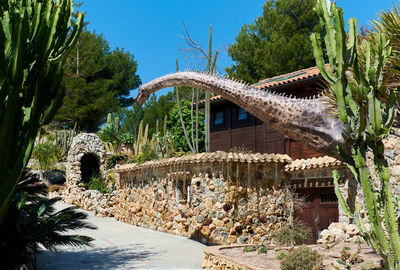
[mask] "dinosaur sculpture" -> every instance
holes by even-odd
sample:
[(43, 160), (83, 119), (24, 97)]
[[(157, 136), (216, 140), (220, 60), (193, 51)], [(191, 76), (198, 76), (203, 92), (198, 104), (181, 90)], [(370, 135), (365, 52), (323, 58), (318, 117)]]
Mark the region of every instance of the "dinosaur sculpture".
[(345, 144), (342, 134), (344, 127), (342, 123), (328, 112), (329, 107), (326, 98), (322, 96), (309, 99), (304, 99), (294, 98), (266, 91), (238, 81), (212, 74), (197, 72), (190, 72), (186, 71), (166, 75), (162, 77), (158, 78), (140, 86), (135, 102), (140, 106), (149, 98), (150, 94), (167, 87), (182, 86), (193, 87), (209, 91), (231, 101), (268, 124), (273, 128), (285, 135), (297, 141), (304, 143), (310, 148), (318, 152), (341, 159), (337, 153), (336, 146), (338, 144), (342, 145), (345, 150), (350, 149)]

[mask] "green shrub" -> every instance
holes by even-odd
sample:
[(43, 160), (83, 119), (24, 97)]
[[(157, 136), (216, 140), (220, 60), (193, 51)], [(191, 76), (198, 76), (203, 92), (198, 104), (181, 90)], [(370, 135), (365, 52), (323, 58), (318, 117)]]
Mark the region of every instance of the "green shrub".
[(133, 134), (129, 133), (124, 133), (122, 134), (121, 134), (119, 139), (120, 141), (120, 143), (129, 144), (133, 145), (135, 142), (135, 138)]
[(140, 153), (134, 157), (137, 164), (139, 165), (147, 161), (154, 160), (158, 159), (158, 156), (156, 152), (152, 149), (148, 143), (145, 143), (142, 147), (142, 149)]
[(118, 163), (126, 161), (128, 158), (128, 156), (123, 154), (116, 154), (107, 158), (106, 164), (105, 168), (108, 170), (111, 169)]
[(281, 260), (285, 258), (286, 256), (287, 255), (283, 252), (282, 252), (276, 257), (280, 260)]
[(44, 171), (52, 169), (55, 164), (61, 157), (61, 152), (59, 148), (55, 145), (49, 142), (44, 142), (46, 143), (39, 144), (35, 146), (33, 152), (33, 156), (38, 162), (41, 170)]
[(281, 270), (315, 270), (322, 269), (322, 256), (315, 251), (303, 245), (303, 246), (294, 249), (289, 252), (283, 259), (281, 263)]
[(307, 226), (301, 223), (295, 223), (295, 225), (291, 226), (287, 226), (275, 231), (271, 234), (272, 239), (276, 241), (279, 245), (289, 245), (302, 244), (310, 238), (311, 234), (311, 229)]
[(110, 171), (107, 176), (107, 183), (112, 183), (113, 185), (116, 181), (116, 176), (114, 171)]
[(266, 247), (261, 247), (258, 251), (258, 253), (261, 253), (266, 254), (268, 250), (267, 249)]
[(256, 246), (247, 246), (243, 248), (243, 252), (253, 252), (257, 250), (259, 248)]
[(102, 193), (108, 193), (108, 189), (105, 182), (104, 181), (101, 175), (95, 175), (93, 176), (92, 176), (89, 182), (88, 187), (91, 190), (97, 190), (101, 192)]

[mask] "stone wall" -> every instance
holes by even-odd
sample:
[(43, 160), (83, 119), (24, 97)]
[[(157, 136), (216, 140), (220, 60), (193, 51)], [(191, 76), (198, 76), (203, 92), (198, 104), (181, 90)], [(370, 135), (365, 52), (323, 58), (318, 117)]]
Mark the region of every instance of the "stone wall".
[(287, 190), (280, 188), (283, 177), (282, 173), (287, 161), (282, 162), (276, 159), (268, 163), (232, 161), (214, 162), (203, 157), (202, 162), (194, 162), (189, 167), (186, 163), (162, 166), (153, 167), (145, 165), (141, 167), (128, 166), (119, 168), (121, 188), (117, 199), (118, 203), (114, 206), (115, 219), (135, 225), (170, 233), (177, 234), (196, 239), (208, 244), (216, 243), (220, 244), (241, 243), (260, 243), (267, 240), (270, 232), (287, 224), (288, 211), (289, 207), (286, 203)]
[(67, 187), (76, 187), (81, 180), (81, 160), (83, 156), (87, 154), (91, 154), (98, 159), (99, 167), (102, 168), (105, 163), (106, 154), (101, 141), (99, 137), (95, 134), (89, 133), (81, 133), (74, 138), (67, 156), (66, 175), (67, 175), (66, 184)]

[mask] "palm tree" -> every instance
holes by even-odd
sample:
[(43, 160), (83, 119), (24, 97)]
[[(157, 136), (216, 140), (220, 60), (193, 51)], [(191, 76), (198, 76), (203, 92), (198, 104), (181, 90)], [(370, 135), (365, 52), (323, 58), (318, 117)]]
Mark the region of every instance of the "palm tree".
[(54, 205), (59, 199), (49, 199), (42, 196), (47, 193), (45, 185), (39, 183), (39, 179), (35, 176), (29, 173), (25, 172), (21, 178), (17, 187), (13, 201), (9, 208), (6, 218), (0, 228), (0, 257), (3, 269), (20, 269), (25, 266), (31, 264), (36, 270), (36, 255), (42, 246), (49, 250), (56, 251), (56, 247), (65, 245), (80, 246), (88, 246), (93, 239), (87, 236), (64, 234), (70, 230), (74, 230), (84, 228), (95, 229), (96, 227), (84, 221), (87, 216), (85, 213), (77, 211), (75, 206), (66, 208), (55, 213)]

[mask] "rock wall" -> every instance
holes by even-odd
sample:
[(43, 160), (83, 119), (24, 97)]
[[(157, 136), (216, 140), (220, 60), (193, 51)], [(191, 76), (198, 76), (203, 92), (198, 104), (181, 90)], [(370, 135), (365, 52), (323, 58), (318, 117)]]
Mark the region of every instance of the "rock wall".
[(118, 202), (114, 207), (115, 219), (135, 225), (196, 239), (208, 244), (257, 243), (268, 241), (270, 232), (287, 224), (289, 212), (286, 198), (288, 190), (279, 187), (283, 178), (279, 177), (285, 164), (277, 162), (271, 162), (268, 166), (249, 163), (242, 164), (239, 162), (214, 164), (207, 162), (194, 165), (184, 171), (168, 168), (147, 169), (146, 171), (120, 171), (121, 187), (126, 187), (119, 190)]
[(103, 167), (105, 162), (105, 154), (106, 154), (101, 141), (99, 137), (95, 134), (89, 133), (81, 133), (74, 138), (71, 147), (68, 153), (66, 169), (66, 173), (67, 177), (66, 182), (67, 187), (76, 187), (81, 180), (81, 161), (82, 157), (86, 154), (93, 154), (98, 160), (100, 167)]

